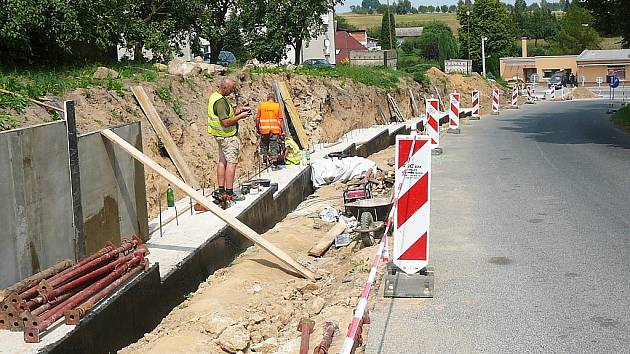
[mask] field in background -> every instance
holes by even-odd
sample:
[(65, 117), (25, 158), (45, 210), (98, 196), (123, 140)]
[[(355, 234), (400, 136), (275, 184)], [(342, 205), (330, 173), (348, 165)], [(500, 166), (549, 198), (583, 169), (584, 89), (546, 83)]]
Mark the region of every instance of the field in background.
[[(421, 27), (433, 21), (440, 21), (445, 23), (452, 29), (454, 33), (457, 33), (459, 27), (459, 23), (454, 13), (436, 13), (434, 14), (414, 14), (396, 15), (396, 23), (397, 27)], [(348, 13), (337, 14), (347, 19), (349, 23), (361, 29), (367, 29), (381, 26), (382, 15), (378, 14), (372, 15)]]

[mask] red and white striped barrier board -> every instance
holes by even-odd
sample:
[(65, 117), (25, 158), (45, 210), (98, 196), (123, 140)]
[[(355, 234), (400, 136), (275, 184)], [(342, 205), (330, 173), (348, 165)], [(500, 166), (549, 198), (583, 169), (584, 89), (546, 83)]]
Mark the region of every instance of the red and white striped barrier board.
[(399, 196), (395, 210), (394, 219), (393, 248), (393, 263), (406, 273), (411, 274), (417, 273), (428, 265), (429, 221), (430, 211), (429, 207), (430, 193), (431, 143), (428, 137), (397, 136), (396, 145), (396, 157), (395, 194)]
[(438, 148), (440, 139), (439, 130), (439, 101), (436, 99), (426, 99), (426, 112), (427, 122), (426, 129), (427, 133), (431, 139), (430, 145), (432, 149)]
[(480, 95), (478, 90), (473, 90), (472, 93), (472, 117), (480, 117), (480, 111), (479, 107), (480, 103)]
[(495, 114), (499, 114), (500, 104), (500, 93), (499, 89), (495, 89), (497, 88), (493, 89), (492, 104), (492, 113)]
[(511, 103), (512, 107), (517, 108), (518, 108), (518, 89), (515, 87), (512, 92), (511, 101)]
[(527, 100), (528, 102), (532, 102), (533, 100), (532, 86), (530, 86), (528, 85), (526, 89), (527, 96)]
[(551, 100), (555, 100), (556, 98), (556, 91), (555, 86), (552, 86), (551, 89), (550, 98)]
[[(359, 326), (367, 308), (368, 298), (373, 284), (375, 280), (378, 268), (382, 261), (388, 262), (387, 236), (393, 223), (394, 215), (400, 199), (397, 193), (402, 188), (397, 188), (394, 195), (393, 206), (388, 216), (386, 226), (378, 248), (367, 280), (361, 294), (351, 322), (348, 329), (341, 352), (341, 354), (350, 354), (354, 347), (355, 340)], [(405, 136), (405, 138), (411, 139), (407, 152), (399, 155), (398, 140), (397, 141), (397, 158), (401, 157), (407, 162), (411, 161), (414, 151), (418, 152), (417, 146), (429, 146), (430, 137), (426, 136), (417, 136), (413, 132), (411, 136)], [(405, 169), (402, 173), (403, 181), (406, 176), (413, 169)]]
[(460, 101), (460, 95), (457, 91), (450, 94), (450, 98), (449, 121), (449, 128), (454, 129), (458, 129), (460, 124), (459, 123)]

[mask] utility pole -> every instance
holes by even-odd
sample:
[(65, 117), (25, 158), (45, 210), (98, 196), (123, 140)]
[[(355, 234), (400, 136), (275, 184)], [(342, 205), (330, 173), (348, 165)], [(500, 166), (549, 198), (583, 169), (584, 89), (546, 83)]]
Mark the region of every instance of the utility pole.
[(393, 46), (392, 36), (391, 25), (391, 15), (390, 4), (389, 0), (387, 2), (387, 9), (388, 27), (388, 34), (390, 45), (390, 50), (394, 49)]
[(482, 63), (483, 77), (486, 78), (486, 68), (485, 45), (485, 41), (489, 38), (485, 37), (482, 37), (481, 47), (482, 51)]

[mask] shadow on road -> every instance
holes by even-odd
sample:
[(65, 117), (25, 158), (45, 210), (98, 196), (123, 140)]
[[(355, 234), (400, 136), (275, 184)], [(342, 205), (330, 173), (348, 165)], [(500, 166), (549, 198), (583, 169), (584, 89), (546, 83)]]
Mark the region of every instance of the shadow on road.
[(599, 144), (619, 148), (630, 149), (630, 136), (614, 126), (610, 119), (610, 115), (606, 114), (607, 105), (601, 104), (581, 105), (577, 107), (564, 104), (554, 107), (548, 111), (542, 111), (538, 113), (530, 112), (510, 118), (506, 117), (502, 121), (511, 124), (498, 129), (527, 134), (529, 138), (538, 142), (554, 144)]

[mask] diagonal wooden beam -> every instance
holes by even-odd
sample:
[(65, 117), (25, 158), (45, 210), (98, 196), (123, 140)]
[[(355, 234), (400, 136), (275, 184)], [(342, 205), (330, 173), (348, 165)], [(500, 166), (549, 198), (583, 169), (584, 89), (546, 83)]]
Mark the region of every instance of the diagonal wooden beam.
[(226, 212), (193, 188), (158, 164), (147, 156), (113, 132), (108, 129), (100, 132), (103, 136), (120, 147), (127, 152), (134, 158), (163, 177), (171, 183), (179, 188), (244, 236), (274, 256), (284, 264), (305, 277), (311, 280), (315, 280), (315, 274), (300, 264), (283, 251), (262, 237), (256, 232), (240, 221)]

